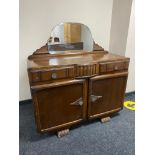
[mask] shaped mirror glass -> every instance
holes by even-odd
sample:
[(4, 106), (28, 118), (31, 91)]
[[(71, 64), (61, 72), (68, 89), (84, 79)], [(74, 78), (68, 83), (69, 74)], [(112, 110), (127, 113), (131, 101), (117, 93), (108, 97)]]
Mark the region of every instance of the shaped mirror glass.
[(62, 23), (54, 27), (51, 33), (51, 35), (48, 41), (48, 50), (50, 54), (68, 53), (72, 53), (84, 51), (89, 52), (93, 51), (93, 39), (91, 33), (89, 29), (86, 25), (79, 23), (75, 23), (65, 22), (67, 23)]

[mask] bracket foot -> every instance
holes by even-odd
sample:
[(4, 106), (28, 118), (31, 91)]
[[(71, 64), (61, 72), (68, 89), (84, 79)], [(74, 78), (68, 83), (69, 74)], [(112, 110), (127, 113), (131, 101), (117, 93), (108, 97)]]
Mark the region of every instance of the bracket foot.
[(104, 117), (106, 118), (101, 118), (101, 122), (104, 123), (109, 122), (111, 118), (109, 117)]
[(60, 138), (65, 136), (69, 133), (69, 129), (64, 129), (66, 130), (62, 130), (57, 132), (57, 136)]

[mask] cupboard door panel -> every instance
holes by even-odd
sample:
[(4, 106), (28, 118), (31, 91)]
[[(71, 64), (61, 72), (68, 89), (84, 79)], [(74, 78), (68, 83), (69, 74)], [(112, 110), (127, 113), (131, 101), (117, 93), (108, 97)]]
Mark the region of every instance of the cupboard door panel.
[(32, 91), (35, 109), (36, 109), (35, 113), (36, 117), (36, 121), (38, 129), (38, 130), (42, 132), (55, 129), (61, 128), (66, 126), (72, 124), (82, 121), (86, 116), (87, 101), (86, 100), (86, 84), (85, 80), (75, 80), (73, 81), (64, 83), (58, 83), (53, 85), (51, 84), (44, 86), (40, 85), (40, 87), (38, 86), (33, 86)]
[(88, 110), (88, 114), (89, 118), (92, 118), (100, 116), (117, 111), (121, 110), (123, 107), (124, 98), (126, 85), (127, 78), (127, 74), (126, 72), (124, 73), (119, 73), (108, 75), (97, 76), (93, 78), (90, 79), (89, 86), (89, 93)]

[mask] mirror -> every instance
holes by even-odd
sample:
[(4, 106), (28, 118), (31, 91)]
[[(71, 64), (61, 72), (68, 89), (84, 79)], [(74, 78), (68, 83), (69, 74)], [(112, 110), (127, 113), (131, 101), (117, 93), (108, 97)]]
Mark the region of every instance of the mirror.
[(80, 23), (76, 23), (66, 22), (55, 26), (52, 31), (51, 34), (51, 35), (48, 41), (48, 50), (50, 54), (68, 53), (72, 53), (84, 51), (89, 52), (93, 51), (93, 39), (91, 33), (89, 29), (86, 25)]

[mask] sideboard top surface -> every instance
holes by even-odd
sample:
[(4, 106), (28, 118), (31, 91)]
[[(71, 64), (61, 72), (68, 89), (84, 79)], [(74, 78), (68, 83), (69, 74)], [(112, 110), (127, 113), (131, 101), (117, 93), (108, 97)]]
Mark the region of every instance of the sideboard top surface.
[(122, 56), (110, 53), (106, 51), (98, 45), (96, 47), (95, 45), (95, 50), (92, 52), (87, 52), (81, 51), (83, 52), (77, 52), (77, 54), (69, 54), (71, 53), (66, 54), (62, 54), (54, 55), (48, 54), (48, 52), (45, 46), (44, 46), (37, 50), (30, 56), (28, 58), (27, 65), (28, 69), (36, 69), (49, 68), (65, 66), (76, 65), (86, 65), (96, 63), (104, 63), (116, 61), (129, 61), (129, 58)]
[(103, 51), (93, 51), (95, 52), (88, 53), (88, 52), (84, 54), (67, 55), (49, 56), (42, 56), (30, 59), (28, 59), (28, 69), (36, 69), (45, 68), (58, 67), (62, 66), (77, 65), (84, 65), (96, 63), (102, 63), (114, 61), (128, 60), (130, 59), (123, 56), (120, 56), (115, 54), (111, 54), (107, 52)]

